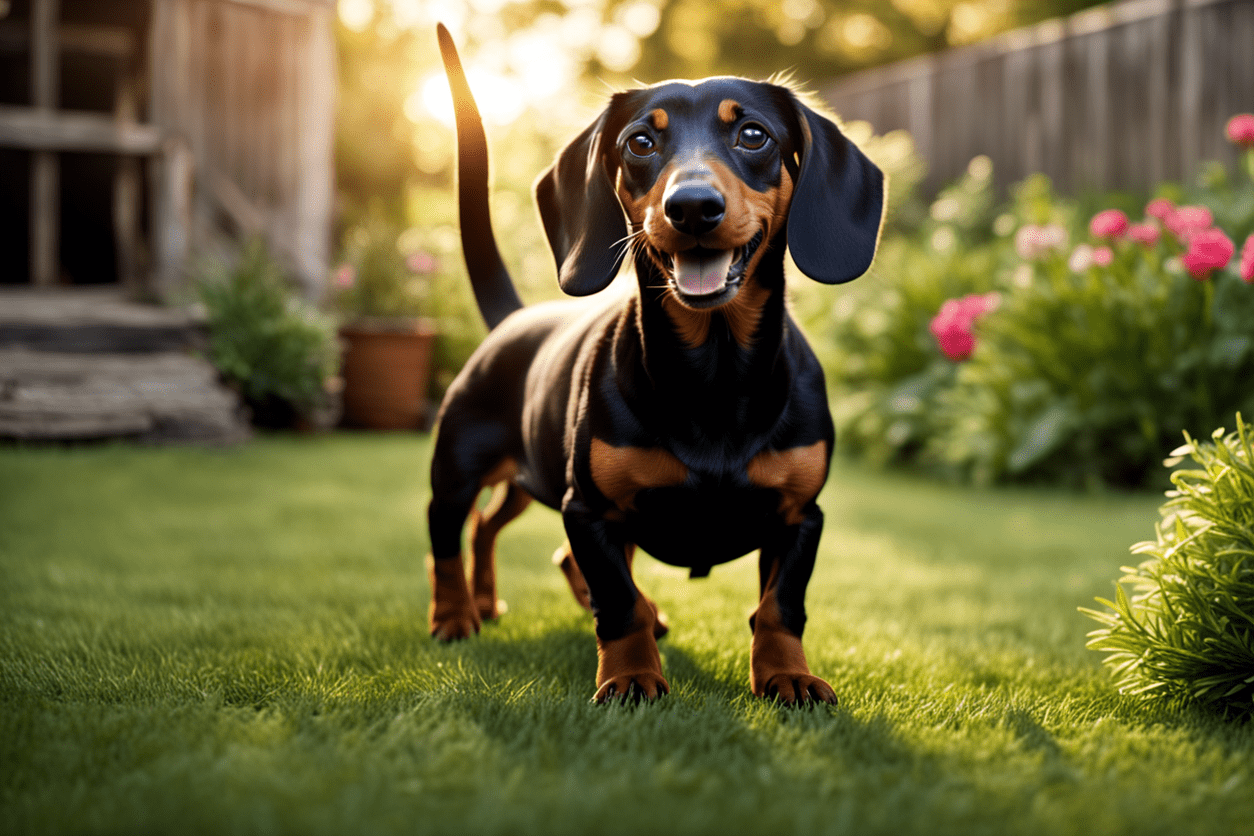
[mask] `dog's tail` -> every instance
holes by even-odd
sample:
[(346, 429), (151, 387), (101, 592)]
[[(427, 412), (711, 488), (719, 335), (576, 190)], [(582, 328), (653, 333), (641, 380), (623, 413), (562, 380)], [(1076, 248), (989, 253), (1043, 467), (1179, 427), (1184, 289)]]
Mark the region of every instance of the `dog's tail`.
[(510, 276), (501, 258), (491, 224), (489, 201), (488, 150), (483, 124), (451, 36), (443, 24), (437, 24), (437, 36), (455, 108), (458, 161), (457, 177), (460, 227), (463, 253), (478, 307), (490, 330), (514, 311), (523, 307)]

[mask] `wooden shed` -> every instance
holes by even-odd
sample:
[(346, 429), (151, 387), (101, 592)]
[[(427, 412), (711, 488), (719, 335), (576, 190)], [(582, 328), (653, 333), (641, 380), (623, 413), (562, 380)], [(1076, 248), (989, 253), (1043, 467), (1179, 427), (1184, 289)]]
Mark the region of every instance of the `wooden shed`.
[(0, 0), (0, 254), (0, 286), (118, 285), (144, 297), (184, 297), (190, 269), (199, 255), (224, 250), (242, 238), (262, 234), (314, 298), (320, 294), (327, 273), (333, 206), (333, 130), (335, 93), (334, 0)]

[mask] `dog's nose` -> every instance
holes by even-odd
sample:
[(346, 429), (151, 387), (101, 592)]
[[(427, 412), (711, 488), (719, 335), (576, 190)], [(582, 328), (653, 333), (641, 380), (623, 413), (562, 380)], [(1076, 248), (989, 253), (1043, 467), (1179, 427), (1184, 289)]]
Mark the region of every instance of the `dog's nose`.
[(677, 184), (668, 190), (664, 198), (664, 211), (672, 226), (680, 232), (695, 236), (699, 236), (709, 232), (719, 225), (725, 214), (726, 204), (723, 195), (711, 185), (703, 182), (689, 182)]

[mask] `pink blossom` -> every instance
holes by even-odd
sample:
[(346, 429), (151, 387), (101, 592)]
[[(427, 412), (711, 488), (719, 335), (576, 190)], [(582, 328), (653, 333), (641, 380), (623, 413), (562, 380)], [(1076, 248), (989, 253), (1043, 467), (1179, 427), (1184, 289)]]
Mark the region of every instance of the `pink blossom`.
[(1176, 207), (1164, 220), (1164, 224), (1181, 242), (1186, 243), (1193, 234), (1210, 228), (1213, 224), (1213, 216), (1209, 209), (1203, 206), (1191, 205)]
[(355, 284), (356, 278), (356, 272), (354, 267), (350, 264), (342, 264), (336, 271), (333, 279), (335, 287), (342, 290), (346, 290), (350, 288)]
[(1159, 228), (1156, 224), (1149, 222), (1133, 224), (1128, 227), (1127, 236), (1130, 240), (1134, 241), (1148, 248), (1156, 246), (1160, 238), (1161, 233)]
[(1073, 251), (1068, 261), (1069, 268), (1074, 272), (1081, 273), (1093, 266), (1094, 262), (1094, 249), (1090, 244), (1083, 243), (1078, 245)]
[(1167, 219), (1176, 208), (1174, 203), (1170, 199), (1160, 197), (1150, 201), (1147, 205), (1145, 211), (1147, 216), (1163, 221)]
[(1241, 253), (1239, 273), (1242, 280), (1248, 284), (1254, 284), (1254, 234), (1251, 234), (1246, 240), (1243, 246)]
[(1228, 122), (1226, 128), (1226, 135), (1229, 141), (1237, 145), (1248, 148), (1254, 148), (1254, 114), (1235, 114)]
[(1114, 259), (1114, 255), (1112, 249), (1107, 246), (1102, 246), (1094, 249), (1092, 255), (1092, 260), (1095, 265), (1104, 267), (1110, 265)]
[(409, 255), (406, 260), (406, 264), (410, 272), (423, 275), (433, 273), (438, 267), (438, 262), (434, 255), (427, 252), (419, 250)]
[(969, 357), (975, 348), (974, 324), (982, 316), (996, 307), (1000, 302), (1000, 295), (994, 292), (986, 294), (974, 294), (946, 301), (928, 327), (935, 337), (942, 352), (951, 360), (960, 361)]
[(1048, 256), (1052, 251), (1064, 249), (1066, 245), (1067, 234), (1064, 228), (1055, 224), (1041, 226), (1028, 224), (1023, 226), (1016, 232), (1015, 241), (1016, 250), (1020, 257), (1027, 261), (1039, 260)]
[(1128, 219), (1125, 213), (1117, 209), (1108, 209), (1096, 214), (1091, 220), (1089, 228), (1092, 235), (1097, 238), (1104, 238), (1113, 239), (1121, 237), (1128, 226)]
[(1225, 233), (1215, 228), (1195, 232), (1189, 239), (1187, 251), (1182, 258), (1184, 266), (1194, 279), (1205, 280), (1213, 270), (1225, 267), (1232, 258), (1235, 248), (1234, 244)]

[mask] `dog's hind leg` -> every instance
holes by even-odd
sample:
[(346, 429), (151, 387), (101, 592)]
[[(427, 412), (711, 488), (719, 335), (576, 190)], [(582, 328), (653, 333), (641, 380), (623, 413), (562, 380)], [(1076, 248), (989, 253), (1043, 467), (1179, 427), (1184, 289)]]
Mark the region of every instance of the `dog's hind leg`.
[[(565, 541), (554, 553), (553, 562), (562, 572), (566, 579), (576, 601), (582, 608), (591, 612), (592, 606), (591, 598), (587, 583), (574, 559), (569, 542)], [(654, 638), (661, 638), (669, 632), (668, 620), (665, 614), (659, 610), (655, 602), (638, 590), (656, 614), (654, 629)], [(628, 542), (626, 546), (627, 559), (629, 568), (633, 565), (635, 545)]]
[(437, 436), (431, 469), (432, 498), (428, 508), (428, 522), (431, 545), (428, 567), (432, 596), (429, 618), (430, 633), (437, 639), (447, 641), (464, 638), (478, 632), (482, 619), (467, 582), (462, 544), (463, 529), (482, 487), (496, 480), (510, 458), (505, 436), (499, 426), (450, 422), (442, 426)]
[[(504, 526), (519, 516), (532, 501), (532, 497), (515, 483), (508, 481), (497, 481), (489, 505), (482, 511), (473, 512), (470, 519), (470, 538), (472, 558), (471, 579), (471, 591), (480, 620), (497, 619), (505, 610), (505, 602), (498, 600), (496, 593), (495, 554), (496, 538)], [(512, 460), (506, 460), (507, 466), (512, 464)], [(490, 474), (490, 478), (495, 478), (495, 474)]]

